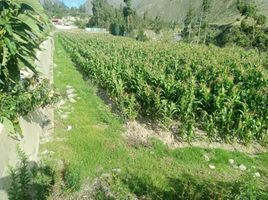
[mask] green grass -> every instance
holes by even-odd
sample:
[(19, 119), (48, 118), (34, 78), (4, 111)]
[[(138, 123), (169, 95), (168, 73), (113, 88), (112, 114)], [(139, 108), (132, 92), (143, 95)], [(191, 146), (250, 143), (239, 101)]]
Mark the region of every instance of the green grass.
[[(152, 140), (152, 145), (148, 147), (141, 146), (136, 148), (128, 146), (126, 142), (123, 138), (124, 129), (122, 120), (114, 114), (112, 114), (110, 110), (96, 94), (96, 89), (93, 84), (88, 81), (83, 80), (82, 76), (76, 69), (67, 54), (63, 49), (56, 36), (55, 41), (55, 62), (57, 65), (54, 76), (55, 84), (58, 89), (63, 95), (66, 94), (66, 86), (69, 85), (75, 89), (80, 99), (76, 103), (72, 104), (68, 103), (69, 110), (73, 106), (73, 111), (66, 120), (60, 119), (59, 108), (55, 112), (55, 129), (54, 138), (65, 138), (65, 140), (57, 140), (42, 146), (42, 149), (47, 149), (56, 153), (52, 157), (57, 160), (64, 160), (68, 165), (68, 176), (66, 179), (73, 188), (78, 189), (81, 183), (86, 180), (91, 181), (105, 173), (114, 175), (105, 182), (110, 182), (112, 190), (117, 194), (118, 200), (129, 194), (134, 194), (138, 196), (145, 196), (154, 199), (174, 199), (187, 198), (182, 195), (190, 195), (192, 191), (197, 192), (203, 192), (204, 197), (208, 193), (222, 190), (222, 188), (226, 188), (230, 191), (239, 186), (239, 180), (247, 174), (230, 166), (228, 160), (233, 159), (239, 164), (243, 164), (250, 168), (255, 167), (251, 173), (259, 171), (261, 175), (256, 184), (265, 187), (268, 179), (268, 153), (252, 156), (237, 152), (231, 152), (219, 149), (203, 149), (194, 147), (171, 150), (157, 140)], [(210, 156), (211, 162), (206, 162), (204, 158), (204, 153)], [(214, 164), (216, 167), (215, 171), (209, 168), (208, 164)], [(67, 133), (67, 125), (72, 125), (73, 129)], [(120, 173), (113, 173), (112, 169), (121, 169)], [(103, 200), (103, 193), (99, 192), (98, 198)], [(235, 192), (239, 193), (238, 188)], [(250, 178), (253, 175), (249, 173)]]

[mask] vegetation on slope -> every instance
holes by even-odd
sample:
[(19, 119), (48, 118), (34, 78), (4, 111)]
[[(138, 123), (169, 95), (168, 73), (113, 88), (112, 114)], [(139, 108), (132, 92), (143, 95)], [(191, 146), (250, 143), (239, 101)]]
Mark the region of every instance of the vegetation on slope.
[(187, 42), (192, 43), (214, 44), (221, 47), (229, 45), (234, 45), (241, 46), (248, 49), (252, 48), (256, 48), (260, 51), (268, 51), (268, 31), (266, 27), (267, 17), (261, 14), (260, 13), (255, 4), (250, 3), (246, 3), (243, 1), (236, 1), (236, 8), (239, 12), (240, 16), (235, 23), (224, 25), (219, 26), (219, 25), (208, 24), (208, 15), (211, 11), (211, 1), (203, 0), (203, 8), (201, 16), (197, 16), (193, 9), (190, 8), (184, 21), (184, 28), (182, 32), (183, 40)]
[[(201, 10), (201, 4), (202, 4), (200, 0), (142, 0), (144, 1), (138, 0), (133, 0), (132, 4), (134, 8), (141, 17), (145, 13), (153, 19), (158, 16), (168, 21), (175, 21), (182, 25), (184, 19), (188, 11), (191, 6), (197, 11)], [(212, 0), (212, 10), (209, 16), (209, 23), (229, 23), (234, 21), (239, 15), (238, 11), (236, 10), (235, 5), (236, 0)], [(261, 11), (261, 13), (268, 17), (268, 2), (264, 0), (254, 0), (258, 7)], [(108, 0), (108, 4), (116, 6), (118, 9), (122, 3), (123, 6), (123, 0)], [(88, 12), (92, 13), (92, 6), (91, 4), (92, 0), (89, 0), (85, 3), (85, 7)]]

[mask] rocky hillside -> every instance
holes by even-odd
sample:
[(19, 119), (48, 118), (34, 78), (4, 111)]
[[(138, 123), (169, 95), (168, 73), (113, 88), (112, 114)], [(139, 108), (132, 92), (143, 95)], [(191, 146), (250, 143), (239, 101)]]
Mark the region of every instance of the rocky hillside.
[[(202, 0), (132, 0), (133, 7), (137, 10), (138, 14), (142, 15), (146, 13), (151, 17), (161, 16), (164, 19), (168, 21), (175, 21), (182, 22), (185, 16), (191, 5), (198, 12), (201, 5)], [(213, 4), (209, 18), (210, 22), (219, 23), (226, 23), (234, 21), (238, 15), (235, 5), (236, 0), (212, 0)], [(268, 0), (250, 0), (255, 2), (262, 13), (268, 17)], [(118, 7), (123, 4), (123, 0), (107, 0), (112, 6)], [(87, 0), (84, 6), (88, 12), (92, 12), (92, 8), (91, 1), (93, 0)]]

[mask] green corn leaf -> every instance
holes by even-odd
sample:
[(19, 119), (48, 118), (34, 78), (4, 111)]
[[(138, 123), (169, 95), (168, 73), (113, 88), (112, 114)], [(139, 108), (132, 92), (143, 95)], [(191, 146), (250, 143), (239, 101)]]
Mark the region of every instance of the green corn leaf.
[(5, 43), (11, 55), (16, 55), (17, 51), (17, 48), (15, 43), (8, 38), (6, 38), (8, 37), (4, 38)]
[(22, 14), (20, 13), (25, 13), (25, 11), (30, 11), (35, 12), (35, 11), (30, 5), (23, 3), (20, 5), (19, 13)]

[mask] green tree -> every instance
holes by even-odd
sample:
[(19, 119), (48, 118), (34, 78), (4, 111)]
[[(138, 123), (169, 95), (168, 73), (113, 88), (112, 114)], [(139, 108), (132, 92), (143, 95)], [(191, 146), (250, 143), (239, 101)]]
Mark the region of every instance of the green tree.
[(92, 6), (93, 15), (88, 24), (91, 27), (100, 27), (109, 29), (110, 25), (115, 21), (116, 15), (116, 8), (114, 8), (106, 1), (108, 0), (93, 0), (92, 3), (93, 8)]
[(204, 43), (203, 41), (204, 45), (206, 43), (207, 33), (207, 28), (208, 24), (207, 19), (209, 13), (211, 9), (212, 0), (203, 0), (202, 5), (203, 10), (204, 22)]
[(259, 26), (263, 26), (261, 27), (265, 26), (267, 19), (267, 17), (263, 15), (259, 15), (256, 20), (256, 24)]
[(211, 6), (212, 0), (202, 0), (202, 8), (201, 15), (199, 21), (198, 35), (197, 42), (198, 43), (200, 42), (201, 30), (203, 26), (204, 20), (205, 22), (205, 24), (204, 29), (205, 27), (204, 35), (204, 39), (205, 37), (204, 41), (205, 43), (206, 37), (207, 22), (205, 21), (207, 17), (207, 15), (209, 12), (211, 8)]
[(193, 9), (192, 5), (191, 5), (188, 11), (184, 20), (184, 28), (183, 33), (186, 34), (188, 33), (188, 38), (190, 42), (191, 39), (192, 25), (195, 15), (194, 9)]
[(131, 30), (131, 18), (134, 12), (131, 5), (131, 0), (124, 0), (125, 5), (123, 9), (123, 14), (126, 20), (127, 27), (127, 31), (130, 32)]
[(0, 90), (9, 90), (13, 88), (20, 80), (20, 68), (26, 68), (37, 74), (35, 67), (32, 63), (35, 58), (35, 53), (34, 49), (38, 48), (40, 40), (40, 35), (44, 28), (44, 24), (39, 18), (37, 14), (32, 7), (27, 4), (18, 4), (13, 1), (9, 0), (0, 0)]
[(237, 0), (236, 7), (237, 5), (237, 8), (241, 15), (247, 18), (251, 17), (253, 18), (255, 17), (257, 12), (257, 8), (256, 5), (246, 2), (243, 0)]

